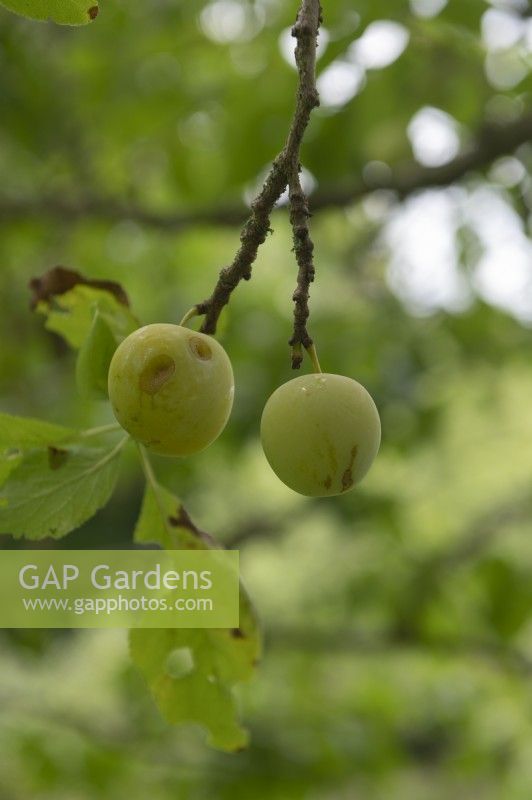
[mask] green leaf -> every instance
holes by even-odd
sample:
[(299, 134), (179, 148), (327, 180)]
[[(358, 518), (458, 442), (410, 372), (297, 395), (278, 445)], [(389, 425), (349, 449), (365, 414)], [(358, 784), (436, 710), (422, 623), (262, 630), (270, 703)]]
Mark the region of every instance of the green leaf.
[(0, 487), (3, 486), (6, 481), (11, 474), (20, 464), (22, 457), (22, 453), (2, 453), (0, 456)]
[(9, 476), (0, 493), (0, 532), (30, 539), (49, 537), (60, 538), (92, 517), (109, 499), (113, 491), (119, 471), (119, 456), (127, 437), (111, 449), (93, 448), (79, 448), (61, 449), (53, 447), (30, 451), (25, 455), (17, 469)]
[(105, 290), (82, 284), (78, 284), (74, 288), (47, 301), (40, 301), (37, 306), (37, 311), (46, 315), (47, 319), (45, 327), (49, 330), (61, 335), (73, 349), (79, 349), (91, 331), (96, 310), (107, 324), (118, 343), (140, 325), (127, 306), (122, 303), (112, 294)]
[[(209, 744), (225, 751), (238, 751), (247, 745), (248, 735), (239, 723), (233, 690), (234, 684), (251, 678), (260, 656), (261, 642), (255, 613), (246, 591), (241, 585), (240, 598), (240, 620), (238, 629), (135, 629), (130, 632), (130, 647), (132, 659), (144, 674), (160, 711), (170, 723), (192, 722), (203, 726), (209, 731)], [(173, 549), (205, 549), (216, 546), (211, 537), (197, 529), (178, 500), (164, 488), (154, 484), (147, 487), (134, 539), (139, 542), (154, 542)], [(172, 656), (176, 653), (188, 653), (190, 666), (186, 674), (176, 674), (172, 667)]]
[(178, 499), (170, 492), (158, 484), (154, 487), (147, 485), (140, 514), (134, 533), (134, 540), (140, 543), (156, 543), (161, 545), (166, 549), (203, 549), (214, 548), (216, 544), (210, 535), (199, 530), (194, 524)]
[(108, 399), (107, 380), (109, 365), (117, 345), (116, 339), (100, 311), (96, 310), (91, 328), (79, 351), (76, 366), (76, 382), (81, 396), (85, 398)]
[(0, 0), (1, 4), (13, 12), (32, 19), (41, 20), (51, 20), (59, 24), (68, 25), (84, 25), (92, 21), (98, 14), (98, 3), (94, 0)]
[(23, 450), (35, 447), (47, 447), (76, 437), (77, 431), (41, 420), (32, 418), (20, 417), (0, 412), (0, 449), (15, 448)]

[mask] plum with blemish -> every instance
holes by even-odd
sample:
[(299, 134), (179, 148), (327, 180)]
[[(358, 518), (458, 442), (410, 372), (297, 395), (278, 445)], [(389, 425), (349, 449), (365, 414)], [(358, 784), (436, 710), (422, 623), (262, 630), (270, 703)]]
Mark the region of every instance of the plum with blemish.
[(230, 359), (221, 345), (211, 337), (178, 325), (158, 323), (137, 329), (120, 344), (114, 354), (109, 368), (108, 383), (109, 396), (117, 420), (130, 435), (155, 453), (171, 456), (185, 456), (201, 451), (215, 440), (225, 427), (231, 411), (234, 392), (234, 379)]
[(341, 494), (353, 488), (367, 473), (379, 449), (381, 433), (380, 418), (373, 399), (361, 384), (350, 378), (337, 374), (316, 373), (298, 377), (280, 386), (267, 401), (261, 420), (261, 440), (266, 457), (273, 470), (283, 483), (300, 494), (310, 496), (329, 496)]

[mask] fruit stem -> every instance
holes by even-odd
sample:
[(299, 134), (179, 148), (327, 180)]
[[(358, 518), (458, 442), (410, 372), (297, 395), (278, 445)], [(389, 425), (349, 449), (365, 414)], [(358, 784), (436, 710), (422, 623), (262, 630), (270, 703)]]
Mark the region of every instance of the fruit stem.
[(139, 452), (142, 468), (145, 475), (146, 479), (151, 486), (155, 494), (158, 484), (150, 459), (144, 447), (138, 442), (135, 443)]
[(121, 426), (117, 423), (113, 423), (109, 424), (82, 430), (79, 434), (79, 438), (86, 438), (90, 437), (104, 434), (116, 431), (121, 430)]
[(322, 370), (319, 361), (316, 348), (314, 344), (312, 344), (305, 348), (312, 362), (314, 369), (315, 373), (322, 373)]
[(149, 456), (144, 446), (138, 442), (135, 442), (139, 453), (142, 469), (146, 479), (147, 484), (151, 487), (162, 522), (174, 549), (179, 549), (179, 545), (175, 537), (174, 531), (170, 528), (165, 510), (164, 503), (160, 493), (161, 487), (157, 479)]
[(198, 311), (197, 306), (194, 306), (190, 309), (189, 309), (182, 319), (179, 324), (180, 326), (184, 326), (189, 320), (196, 316), (198, 316)]

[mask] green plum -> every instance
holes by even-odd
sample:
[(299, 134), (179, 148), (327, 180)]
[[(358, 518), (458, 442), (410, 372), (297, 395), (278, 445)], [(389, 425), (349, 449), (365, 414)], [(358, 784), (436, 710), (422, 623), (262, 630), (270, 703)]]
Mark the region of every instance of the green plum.
[(341, 494), (353, 488), (367, 473), (379, 449), (381, 433), (380, 418), (373, 399), (361, 384), (345, 376), (333, 374), (316, 373), (298, 377), (280, 386), (267, 401), (261, 420), (261, 440), (266, 457), (273, 470), (283, 483), (298, 493), (309, 496), (329, 496)]
[(216, 439), (225, 427), (231, 411), (234, 393), (234, 379), (230, 359), (221, 345), (211, 337), (178, 325), (158, 323), (137, 329), (120, 344), (114, 354), (109, 368), (108, 383), (109, 395), (117, 421), (130, 435), (155, 453), (171, 456), (185, 456), (201, 451)]

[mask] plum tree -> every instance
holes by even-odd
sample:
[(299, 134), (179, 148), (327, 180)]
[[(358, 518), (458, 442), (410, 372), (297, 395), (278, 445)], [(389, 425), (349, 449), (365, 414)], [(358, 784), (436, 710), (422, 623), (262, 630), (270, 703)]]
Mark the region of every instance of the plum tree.
[(298, 493), (309, 496), (328, 496), (341, 494), (351, 489), (364, 477), (379, 449), (381, 432), (379, 415), (371, 396), (361, 384), (350, 378), (334, 374), (317, 373), (298, 377), (280, 386), (267, 401), (261, 420), (261, 439), (266, 458), (281, 481)]
[(138, 328), (117, 347), (110, 365), (108, 380), (109, 397), (117, 420), (128, 433), (155, 453), (172, 456), (185, 456), (202, 450), (217, 438), (225, 427), (231, 411), (234, 392), (234, 379), (230, 360), (222, 346), (211, 337), (178, 325), (158, 323)]

